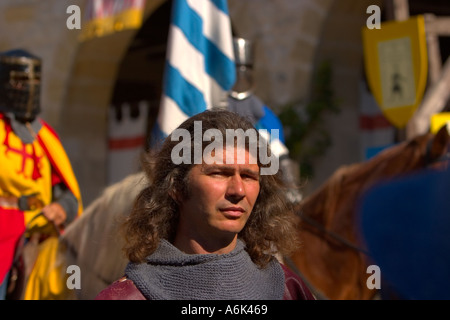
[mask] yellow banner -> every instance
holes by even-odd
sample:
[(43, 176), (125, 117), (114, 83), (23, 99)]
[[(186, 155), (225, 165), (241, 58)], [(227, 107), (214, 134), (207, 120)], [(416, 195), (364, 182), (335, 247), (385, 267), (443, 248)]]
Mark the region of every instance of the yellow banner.
[(79, 41), (85, 41), (91, 39), (108, 35), (128, 29), (137, 29), (141, 27), (143, 18), (143, 13), (145, 5), (145, 0), (93, 0), (89, 0), (87, 12), (87, 21), (84, 23)]
[(380, 29), (370, 29), (364, 26), (362, 33), (364, 52), (364, 64), (368, 83), (374, 97), (386, 118), (396, 127), (401, 128), (407, 124), (422, 100), (427, 80), (428, 64), (424, 16), (417, 16), (401, 22), (393, 21), (382, 23)]

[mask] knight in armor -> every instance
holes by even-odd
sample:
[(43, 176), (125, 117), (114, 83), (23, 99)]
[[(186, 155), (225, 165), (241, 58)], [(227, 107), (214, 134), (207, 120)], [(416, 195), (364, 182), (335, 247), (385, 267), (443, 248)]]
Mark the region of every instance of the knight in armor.
[(299, 178), (295, 168), (299, 166), (289, 157), (289, 151), (285, 145), (285, 141), (283, 127), (281, 122), (275, 113), (259, 98), (254, 93), (254, 86), (255, 84), (253, 75), (254, 57), (254, 43), (250, 40), (238, 37), (234, 37), (233, 44), (236, 67), (236, 81), (228, 96), (228, 109), (245, 117), (251, 121), (256, 129), (266, 129), (269, 135), (272, 129), (278, 129), (278, 136), (269, 136), (266, 138), (270, 141), (271, 151), (275, 153), (279, 159), (280, 167), (283, 173), (283, 177), (288, 186), (291, 186), (288, 193), (289, 199), (294, 203), (299, 202), (302, 198), (301, 194), (298, 189), (298, 184)]
[[(34, 291), (25, 285), (20, 288), (20, 284), (17, 280), (23, 276), (23, 263), (21, 255), (24, 243), (29, 243), (31, 239), (39, 243), (52, 235), (57, 235), (81, 213), (82, 206), (79, 187), (67, 155), (55, 131), (39, 117), (41, 110), (40, 100), (41, 84), (41, 59), (24, 50), (18, 49), (0, 53), (0, 225), (0, 299), (18, 299), (27, 298), (27, 292)], [(30, 295), (28, 299), (43, 298)]]

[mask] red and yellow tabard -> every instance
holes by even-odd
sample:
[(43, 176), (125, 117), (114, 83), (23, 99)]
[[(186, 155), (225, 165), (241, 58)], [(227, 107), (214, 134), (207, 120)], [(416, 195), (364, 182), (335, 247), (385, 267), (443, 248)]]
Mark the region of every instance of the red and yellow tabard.
[[(13, 196), (18, 198), (24, 195), (29, 195), (36, 194), (36, 198), (40, 200), (44, 206), (51, 202), (52, 194), (52, 184), (51, 165), (40, 143), (36, 140), (30, 144), (24, 144), (21, 140), (1, 118), (0, 121), (0, 137), (0, 167), (2, 171), (0, 178), (0, 196), (4, 197)], [(25, 211), (24, 224), (27, 226), (31, 219), (40, 212), (41, 206), (33, 211)], [(34, 226), (42, 226), (47, 223), (44, 217), (39, 217), (32, 222)], [(15, 209), (4, 206), (3, 209), (8, 210)]]
[(42, 216), (32, 219), (41, 212), (43, 206), (49, 204), (52, 200), (52, 185), (56, 180), (63, 181), (78, 199), (79, 207), (78, 214), (82, 213), (82, 205), (79, 187), (68, 158), (60, 141), (55, 133), (46, 123), (42, 122), (43, 126), (37, 134), (37, 138), (31, 143), (26, 144), (15, 134), (7, 120), (0, 113), (0, 197), (6, 198), (11, 197), (19, 198), (25, 195), (33, 195), (43, 204), (32, 210), (21, 211), (16, 207), (5, 204), (0, 205), (0, 283), (11, 266), (16, 245), (21, 236), (26, 230), (43, 229), (50, 223)]

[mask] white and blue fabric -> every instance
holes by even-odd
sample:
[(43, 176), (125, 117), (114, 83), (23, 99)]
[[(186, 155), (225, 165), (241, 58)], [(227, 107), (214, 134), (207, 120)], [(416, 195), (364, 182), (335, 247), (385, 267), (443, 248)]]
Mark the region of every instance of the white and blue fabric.
[[(271, 150), (278, 158), (286, 157), (289, 155), (289, 151), (285, 144), (285, 140), (283, 126), (277, 115), (254, 94), (253, 94), (244, 99), (236, 99), (230, 95), (228, 98), (228, 109), (239, 114), (252, 122), (256, 129), (258, 129), (261, 135), (269, 142)], [(275, 129), (278, 134), (273, 134)]]
[[(289, 155), (289, 151), (285, 144), (285, 140), (283, 126), (279, 118), (268, 106), (264, 105), (263, 108), (264, 114), (255, 125), (255, 128), (259, 130), (267, 141), (269, 141), (270, 147), (272, 152), (279, 158)], [(278, 137), (270, 134), (274, 128), (275, 129), (278, 130)], [(264, 136), (265, 131), (261, 131), (260, 129), (266, 129), (268, 134)]]
[(185, 120), (194, 115), (219, 104), (225, 92), (229, 91), (235, 83), (236, 77), (231, 27), (226, 0), (173, 0), (172, 17), (168, 38), (167, 56), (164, 76), (163, 91), (159, 112), (152, 134), (152, 145), (157, 144), (168, 135)]

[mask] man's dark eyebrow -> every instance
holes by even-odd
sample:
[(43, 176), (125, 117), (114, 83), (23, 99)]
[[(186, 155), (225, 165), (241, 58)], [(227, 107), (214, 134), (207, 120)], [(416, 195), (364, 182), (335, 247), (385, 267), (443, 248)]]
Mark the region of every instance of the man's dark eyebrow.
[(203, 164), (202, 167), (202, 171), (205, 172), (210, 172), (215, 170), (226, 171), (233, 171), (235, 170), (234, 167), (230, 166), (213, 164)]
[(252, 170), (248, 169), (244, 169), (243, 168), (242, 173), (251, 175), (257, 177), (259, 176), (259, 170), (257, 171)]
[[(236, 167), (224, 165), (218, 165), (212, 164), (210, 165), (203, 165), (202, 167), (202, 171), (207, 173), (215, 170), (219, 170), (223, 172), (234, 172)], [(250, 169), (245, 168), (243, 169), (242, 169), (241, 173), (248, 174), (254, 176), (259, 176), (259, 171), (255, 171)]]

